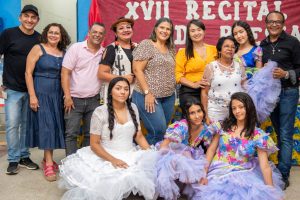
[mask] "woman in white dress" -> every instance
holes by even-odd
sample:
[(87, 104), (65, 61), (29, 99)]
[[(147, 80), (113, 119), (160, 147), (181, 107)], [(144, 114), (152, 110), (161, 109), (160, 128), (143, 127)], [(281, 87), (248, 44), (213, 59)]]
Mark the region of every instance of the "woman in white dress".
[(208, 64), (204, 72), (204, 77), (209, 83), (209, 85), (205, 87), (205, 89), (201, 91), (201, 101), (208, 116), (207, 121), (221, 121), (228, 117), (228, 108), (230, 100), (232, 94), (236, 92), (240, 92), (244, 91), (243, 86), (246, 80), (245, 72), (244, 67), (241, 66), (237, 61), (233, 60), (234, 55), (237, 49), (237, 45), (233, 37), (228, 36), (226, 37), (221, 37), (218, 41), (216, 46), (217, 50), (217, 60), (212, 62)]
[[(115, 200), (120, 200), (129, 196), (130, 193), (142, 195), (146, 199), (153, 199), (155, 192), (155, 170), (156, 152), (147, 149), (151, 148), (141, 132), (137, 107), (129, 101), (130, 85), (127, 79), (122, 77), (116, 77), (110, 83), (108, 89), (108, 100), (107, 104), (99, 107), (94, 111), (91, 121), (90, 135), (90, 146), (80, 149), (75, 153), (62, 160), (62, 165), (59, 166), (61, 178), (59, 183), (61, 188), (69, 189), (62, 198), (63, 199)], [(133, 142), (133, 138), (141, 149), (138, 149)]]

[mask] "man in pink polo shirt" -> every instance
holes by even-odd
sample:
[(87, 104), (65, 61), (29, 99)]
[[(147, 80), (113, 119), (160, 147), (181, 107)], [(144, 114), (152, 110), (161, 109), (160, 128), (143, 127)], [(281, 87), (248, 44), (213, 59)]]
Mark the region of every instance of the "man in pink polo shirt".
[(87, 40), (73, 44), (66, 53), (64, 57), (61, 75), (62, 83), (62, 87), (64, 92), (65, 122), (66, 146), (66, 154), (67, 156), (77, 151), (77, 138), (80, 132), (80, 128), (81, 120), (83, 120), (83, 131), (84, 135), (83, 146), (88, 146), (90, 137), (89, 138), (90, 122), (92, 114), (95, 108), (99, 106), (99, 93), (101, 85), (100, 81), (97, 76), (99, 63), (101, 59), (104, 49), (101, 45), (105, 35), (105, 28), (103, 24), (99, 23), (94, 23), (89, 30)]

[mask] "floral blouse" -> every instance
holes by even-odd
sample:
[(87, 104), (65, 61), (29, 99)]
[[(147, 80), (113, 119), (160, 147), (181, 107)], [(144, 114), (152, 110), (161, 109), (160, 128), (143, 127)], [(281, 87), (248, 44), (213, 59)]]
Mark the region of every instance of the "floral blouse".
[(188, 123), (186, 119), (182, 119), (182, 120), (174, 122), (173, 124), (169, 125), (168, 129), (166, 131), (164, 138), (176, 143), (182, 143), (186, 145), (188, 145), (194, 148), (196, 147), (203, 141), (205, 146), (207, 146), (211, 143), (212, 134), (207, 132), (209, 132), (208, 126), (205, 124), (204, 123), (204, 127), (197, 137), (194, 141), (187, 141), (189, 140)]
[[(260, 128), (255, 128), (253, 138), (249, 139), (243, 138), (238, 138), (233, 136), (234, 131), (225, 131), (221, 128), (221, 124), (218, 122), (209, 125), (209, 131), (205, 132), (208, 134), (212, 134), (211, 133), (220, 135), (219, 144), (216, 154), (213, 160), (216, 161), (221, 161), (227, 163), (231, 165), (238, 166), (245, 168), (251, 168), (251, 160), (255, 158), (257, 153), (257, 148), (267, 151), (269, 153), (273, 153), (278, 150), (274, 142), (271, 137)], [(208, 135), (205, 137), (211, 138), (212, 135)]]

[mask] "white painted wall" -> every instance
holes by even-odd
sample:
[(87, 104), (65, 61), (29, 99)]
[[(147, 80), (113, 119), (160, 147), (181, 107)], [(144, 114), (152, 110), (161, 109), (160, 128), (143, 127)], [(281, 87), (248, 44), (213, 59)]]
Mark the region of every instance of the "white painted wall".
[(73, 43), (77, 41), (77, 17), (76, 6), (77, 0), (23, 0), (21, 1), (22, 7), (27, 4), (31, 4), (35, 5), (38, 9), (39, 11), (40, 21), (35, 29), (41, 33), (44, 27), (53, 22), (62, 24), (67, 31), (71, 38), (72, 42)]

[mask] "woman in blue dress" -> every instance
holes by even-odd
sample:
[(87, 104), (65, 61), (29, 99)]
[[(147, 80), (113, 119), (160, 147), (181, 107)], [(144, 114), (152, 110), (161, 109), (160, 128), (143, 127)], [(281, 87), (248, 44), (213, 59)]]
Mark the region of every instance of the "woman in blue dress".
[(238, 44), (238, 50), (235, 56), (235, 60), (245, 67), (245, 70), (248, 82), (247, 83), (247, 92), (252, 98), (256, 107), (259, 122), (263, 122), (270, 114), (274, 109), (279, 99), (279, 95), (281, 90), (281, 84), (279, 79), (274, 79), (272, 75), (272, 71), (277, 67), (277, 63), (270, 61), (264, 66), (262, 64), (262, 51), (261, 47), (256, 45), (254, 37), (250, 27), (248, 23), (243, 21), (236, 21), (232, 26), (232, 35)]
[(56, 181), (56, 175), (57, 165), (53, 159), (53, 150), (56, 149), (65, 148), (64, 136), (63, 103), (63, 95), (61, 85), (60, 76), (64, 52), (70, 43), (70, 37), (62, 25), (55, 23), (47, 25), (43, 31), (40, 44), (34, 46), (28, 55), (27, 59), (25, 77), (29, 95), (30, 108), (28, 112), (26, 135), (26, 145), (32, 148), (37, 147), (44, 150), (44, 158), (42, 162), (45, 178), (49, 181)]
[(180, 185), (185, 185), (183, 193), (191, 197), (194, 193), (191, 187), (191, 184), (200, 182), (201, 178), (206, 176), (205, 167), (208, 165), (205, 157), (204, 151), (210, 142), (211, 138), (206, 137), (212, 135), (208, 133), (208, 127), (205, 123), (205, 112), (199, 100), (195, 98), (191, 98), (187, 100), (184, 108), (185, 110), (185, 119), (175, 122), (169, 126), (164, 136), (164, 140), (156, 145), (159, 149), (159, 158), (156, 165), (157, 175), (156, 188), (160, 196), (167, 200), (177, 199), (180, 195)]

